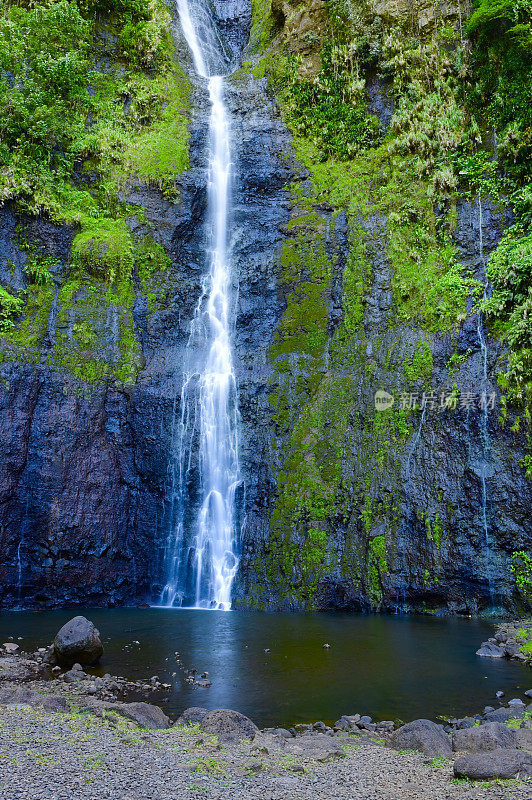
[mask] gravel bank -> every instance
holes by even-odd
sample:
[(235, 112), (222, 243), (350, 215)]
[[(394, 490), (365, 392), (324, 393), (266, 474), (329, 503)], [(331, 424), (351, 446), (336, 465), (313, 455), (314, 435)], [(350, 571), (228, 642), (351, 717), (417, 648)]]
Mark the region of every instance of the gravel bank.
[(172, 727), (167, 730), (142, 730), (132, 722), (113, 713), (102, 719), (89, 712), (52, 713), (35, 707), (0, 707), (1, 740), (0, 751), (0, 787), (3, 800), (70, 800), (74, 797), (89, 800), (174, 800), (186, 798), (241, 798), (247, 800), (317, 799), (352, 800), (471, 800), (507, 798), (529, 800), (532, 796), (532, 783), (513, 781), (505, 783), (473, 784), (453, 781), (452, 762), (428, 759), (420, 754), (395, 752), (363, 735), (340, 735), (333, 740), (341, 745), (346, 755), (325, 763), (270, 748), (257, 754), (251, 742), (230, 743), (224, 746), (197, 728)]

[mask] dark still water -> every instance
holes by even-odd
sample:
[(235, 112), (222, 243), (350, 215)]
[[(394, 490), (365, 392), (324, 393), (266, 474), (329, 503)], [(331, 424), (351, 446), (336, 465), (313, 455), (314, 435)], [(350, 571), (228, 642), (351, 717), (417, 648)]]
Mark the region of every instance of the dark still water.
[[(108, 672), (134, 679), (148, 679), (155, 674), (175, 686), (163, 706), (173, 717), (190, 705), (233, 708), (251, 717), (259, 726), (282, 725), (321, 720), (332, 723), (343, 713), (367, 713), (377, 719), (410, 719), (447, 713), (459, 715), (478, 712), (487, 704), (495, 704), (494, 691), (502, 689), (509, 699), (532, 686), (531, 670), (509, 661), (479, 658), (474, 654), (481, 642), (493, 633), (493, 626), (481, 621), (400, 616), (392, 617), (324, 614), (274, 614), (172, 610), (154, 608), (41, 612), (8, 612), (0, 614), (0, 643), (10, 636), (23, 636), (22, 646), (27, 650), (48, 644), (62, 624), (77, 613), (84, 613), (100, 629), (105, 651), (98, 674)], [(209, 672), (212, 688), (194, 688), (183, 681), (184, 676), (175, 663), (174, 651), (178, 651), (186, 667)]]

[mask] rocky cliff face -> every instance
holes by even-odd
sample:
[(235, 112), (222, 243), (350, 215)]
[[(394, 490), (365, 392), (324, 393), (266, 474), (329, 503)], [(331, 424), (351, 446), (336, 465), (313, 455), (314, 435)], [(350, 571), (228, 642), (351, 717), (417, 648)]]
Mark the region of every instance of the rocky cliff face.
[[(411, 178), (410, 167), (359, 152), (337, 164), (324, 158), (306, 158), (300, 133), (293, 144), (288, 106), (274, 70), (287, 50), (300, 56), (298, 74), (303, 80), (320, 74), (322, 48), (328, 37), (329, 11), (323, 2), (303, 7), (274, 3), (272, 9), (253, 7), (252, 36), (241, 68), (227, 81), (236, 168), (232, 236), (235, 276), (235, 356), (242, 428), (242, 560), (235, 587), (235, 604), (255, 608), (447, 609), (467, 613), (514, 603), (514, 582), (509, 567), (512, 551), (530, 549), (532, 488), (519, 464), (525, 453), (526, 439), (498, 423), (501, 408), (496, 376), (504, 349), (490, 336), (469, 295), (486, 283), (485, 262), (509, 222), (504, 212), (488, 199), (464, 198), (439, 206), (427, 200), (430, 178)], [(22, 346), (10, 335), (3, 344), (0, 432), (0, 513), (2, 605), (83, 603), (104, 605), (154, 600), (160, 591), (163, 550), (169, 533), (173, 467), (184, 350), (205, 264), (203, 238), (206, 197), (205, 147), (207, 100), (200, 85), (192, 93), (188, 168), (178, 179), (178, 202), (142, 180), (129, 181), (122, 196), (130, 211), (127, 224), (139, 243), (150, 234), (172, 263), (145, 280), (140, 269), (133, 273), (130, 329), (134, 335), (124, 352), (124, 322), (116, 304), (102, 301), (73, 306), (63, 290), (71, 269), (71, 246), (77, 228), (22, 214), (15, 204), (4, 205), (0, 231), (1, 283), (15, 290), (28, 287), (26, 267), (33, 242), (47, 255), (54, 281), (35, 300), (40, 304)], [(388, 79), (371, 66), (360, 93), (384, 133), (393, 122), (396, 102)], [(246, 3), (218, 3), (218, 24), (233, 55), (248, 41), (251, 16)], [(80, 362), (93, 364), (95, 347), (108, 371), (89, 375), (58, 358), (58, 344), (79, 341), (83, 324), (92, 332)], [(396, 24), (386, 16), (402, 10), (370, 8), (375, 30)], [(444, 273), (443, 290), (431, 295), (451, 252), (460, 269)], [(433, 6), (419, 22), (419, 30), (435, 26)], [(190, 60), (176, 30), (180, 63)], [(454, 9), (438, 9), (439, 18), (458, 19)], [(386, 407), (375, 408), (376, 391), (380, 390)]]

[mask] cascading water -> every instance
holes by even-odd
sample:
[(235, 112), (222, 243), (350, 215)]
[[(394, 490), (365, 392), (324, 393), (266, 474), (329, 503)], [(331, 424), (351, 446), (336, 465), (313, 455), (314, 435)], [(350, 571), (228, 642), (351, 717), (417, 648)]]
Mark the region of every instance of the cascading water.
[[(195, 311), (187, 350), (188, 368), (181, 395), (180, 417), (176, 439), (177, 452), (173, 491), (173, 523), (165, 554), (166, 584), (160, 597), (161, 605), (229, 609), (231, 604), (231, 586), (238, 566), (235, 494), (241, 482), (239, 465), (237, 396), (230, 337), (230, 280), (228, 242), (229, 193), (231, 176), (230, 127), (224, 100), (224, 81), (222, 76), (211, 74), (210, 63), (218, 64), (224, 60), (224, 54), (216, 52), (216, 35), (212, 35), (208, 16), (202, 8), (190, 6), (188, 0), (178, 0), (177, 4), (182, 30), (189, 46), (198, 75), (206, 79), (211, 107), (209, 130), (208, 223), (209, 270), (203, 282), (203, 290)], [(197, 501), (190, 489), (192, 472), (197, 476)]]
[[(477, 313), (477, 334), (479, 343), (482, 369), (482, 389), (484, 400), (481, 406), (480, 424), (481, 452), (480, 474), (481, 492), (481, 517), (486, 555), (486, 573), (491, 604), (494, 605), (494, 598), (490, 559), (491, 553), (491, 547), (488, 522), (488, 494), (487, 475), (490, 458), (490, 444), (488, 424), (488, 404), (487, 400), (488, 382), (488, 349), (484, 329), (484, 322), (482, 312)], [(484, 266), (483, 223), (482, 203), (479, 196), (478, 202), (479, 210), (479, 254), (482, 265)], [(484, 300), (487, 296), (488, 288), (486, 284), (484, 291)]]

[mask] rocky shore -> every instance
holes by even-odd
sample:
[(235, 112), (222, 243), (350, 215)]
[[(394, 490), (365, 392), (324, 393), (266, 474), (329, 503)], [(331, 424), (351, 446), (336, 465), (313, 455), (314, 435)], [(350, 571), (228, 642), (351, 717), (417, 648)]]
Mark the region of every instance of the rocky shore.
[(532, 666), (532, 619), (523, 619), (502, 623), (497, 626), (495, 634), (482, 644), (477, 652), (479, 656), (495, 658), (509, 658)]
[(92, 659), (99, 650), (95, 627), (77, 617), (78, 644), (67, 641), (68, 656), (61, 659), (61, 639), (32, 653), (24, 653), (14, 640), (2, 644), (0, 655), (0, 794), (6, 800), (70, 800), (74, 796), (87, 799), (160, 800), (180, 798), (298, 798), (362, 798), (366, 800), (441, 800), (493, 798), (527, 800), (532, 796), (532, 689), (507, 701), (502, 694), (476, 716), (439, 721), (415, 720), (399, 727), (392, 721), (374, 721), (367, 715), (347, 713), (331, 727), (321, 721), (288, 729), (258, 729), (252, 721), (236, 711), (225, 709), (210, 711), (201, 707), (187, 709), (173, 722), (152, 700), (169, 687), (155, 677), (138, 683), (111, 674), (95, 679), (75, 657)]

